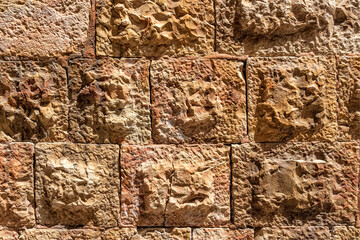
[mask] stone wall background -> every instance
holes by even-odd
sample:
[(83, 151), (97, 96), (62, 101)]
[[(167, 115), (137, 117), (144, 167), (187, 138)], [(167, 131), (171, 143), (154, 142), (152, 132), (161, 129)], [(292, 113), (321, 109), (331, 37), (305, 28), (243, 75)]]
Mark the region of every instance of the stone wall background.
[(360, 239), (359, 188), (360, 92), (360, 2), (356, 0), (269, 1), (265, 0), (132, 0), (1, 0), (0, 6), (0, 239), (194, 239)]

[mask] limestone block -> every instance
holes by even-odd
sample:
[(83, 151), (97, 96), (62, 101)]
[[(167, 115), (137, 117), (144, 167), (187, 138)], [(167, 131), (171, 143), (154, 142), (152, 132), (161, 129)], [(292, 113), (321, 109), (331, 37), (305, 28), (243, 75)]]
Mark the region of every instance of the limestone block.
[(71, 106), (69, 111), (70, 119), (70, 136), (72, 141), (86, 143), (120, 143), (124, 142), (141, 144), (148, 143), (151, 139), (150, 106), (149, 71), (149, 61), (130, 59), (101, 59), (97, 60), (87, 59), (70, 61), (69, 82)]
[(121, 225), (130, 226), (212, 226), (226, 226), (230, 219), (230, 188), (229, 147), (213, 145), (193, 145), (189, 146), (161, 145), (151, 146), (122, 146), (121, 155), (121, 187)]
[(310, 226), (312, 227), (267, 227), (260, 229), (260, 230), (255, 237), (255, 240), (293, 240), (306, 239), (327, 240), (331, 239), (330, 231), (328, 227)]
[(64, 225), (77, 226), (82, 225), (104, 227), (113, 227), (117, 226), (119, 211), (119, 188), (120, 186), (118, 158), (119, 160), (119, 147), (116, 145), (73, 144), (60, 143), (41, 143), (36, 145), (36, 184), (35, 189), (37, 210), (36, 208), (37, 223), (43, 225)]
[(245, 81), (243, 75), (243, 62), (234, 60), (212, 59), (200, 58), (202, 59), (173, 59), (153, 61), (151, 67), (152, 102), (153, 106), (152, 116), (153, 122), (153, 132), (154, 142), (160, 143), (238, 143), (246, 137), (246, 104)]
[(240, 229), (218, 228), (195, 228), (193, 232), (193, 240), (216, 240), (220, 239), (225, 240), (253, 240), (254, 238), (254, 230), (252, 229)]
[(19, 240), (40, 240), (38, 239), (45, 240), (91, 240), (101, 240), (101, 232), (96, 230), (88, 229), (33, 229), (27, 229), (21, 233)]
[(103, 240), (161, 240), (167, 240), (169, 239), (174, 240), (191, 240), (191, 228), (133, 228), (115, 228), (107, 230), (103, 233)]
[[(34, 203), (33, 172), (33, 157), (34, 149), (33, 144), (27, 143), (12, 143), (10, 144), (0, 144), (0, 227), (31, 227), (35, 225)], [(13, 233), (3, 230), (5, 231), (0, 231), (0, 236), (3, 235), (5, 240)]]
[(148, 1), (142, 0), (126, 1), (101, 0), (97, 2), (97, 25), (96, 29), (97, 35), (97, 55), (105, 56), (126, 57), (157, 57), (166, 55), (170, 56), (203, 55), (213, 51), (214, 39), (214, 19), (213, 0), (191, 1), (193, 0), (152, 0)]

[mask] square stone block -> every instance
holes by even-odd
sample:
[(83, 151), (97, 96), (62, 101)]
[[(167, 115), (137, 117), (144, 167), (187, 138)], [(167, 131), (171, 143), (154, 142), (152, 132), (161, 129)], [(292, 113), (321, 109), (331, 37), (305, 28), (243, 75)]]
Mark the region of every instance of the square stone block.
[(246, 136), (247, 127), (246, 124), (246, 96), (245, 81), (243, 75), (243, 62), (235, 60), (213, 59), (202, 58), (200, 59), (172, 59), (153, 61), (151, 65), (152, 106), (153, 132), (154, 142), (160, 143), (240, 143)]
[(55, 57), (59, 55), (70, 54), (81, 55), (83, 50), (89, 42), (94, 41), (88, 38), (93, 37), (94, 29), (89, 29), (90, 23), (89, 21), (91, 8), (91, 0), (65, 0), (61, 1), (31, 0), (1, 0), (0, 11), (0, 27), (3, 31), (0, 32), (0, 57), (5, 56), (14, 56), (30, 58), (39, 57)]
[(331, 1), (327, 0), (315, 0), (297, 1), (279, 0), (275, 1), (261, 0), (215, 0), (216, 24), (216, 50), (220, 53), (226, 53), (238, 55), (263, 56), (292, 56), (305, 53), (312, 53), (319, 55), (358, 53), (360, 52), (360, 33), (359, 29), (360, 23), (360, 2), (357, 0)]
[(235, 224), (240, 227), (250, 226), (254, 227), (271, 226), (290, 226), (311, 225), (315, 226), (354, 225), (358, 209), (358, 148), (356, 143), (321, 143), (269, 143), (236, 145), (232, 146), (233, 174), (233, 192), (234, 220)]
[(67, 95), (67, 82), (65, 69), (55, 62), (21, 61), (0, 61), (0, 138), (0, 142), (19, 141), (30, 141), (34, 142), (41, 141), (65, 141), (67, 137), (68, 114)]
[(230, 220), (230, 188), (229, 147), (225, 146), (209, 145), (174, 146), (155, 145), (151, 146), (122, 146), (121, 155), (121, 220), (120, 224), (124, 226), (222, 226), (228, 225)]
[(69, 111), (70, 119), (70, 134), (71, 140), (75, 142), (106, 143), (119, 143), (126, 142), (134, 144), (141, 144), (148, 143), (151, 139), (150, 106), (149, 67), (149, 61), (130, 59), (101, 59), (97, 60), (89, 59), (78, 60), (70, 61), (69, 82), (71, 106)]
[(276, 142), (299, 141), (335, 141), (338, 133), (337, 122), (337, 114), (338, 108), (336, 91), (337, 81), (335, 59), (334, 57), (279, 57), (277, 58), (250, 58), (247, 63), (248, 111), (248, 118), (249, 136), (251, 140), (258, 142)]
[(36, 208), (37, 223), (43, 225), (93, 226), (104, 227), (114, 227), (118, 225), (119, 209), (119, 194), (120, 190), (119, 167), (119, 147), (115, 145), (72, 144), (60, 143), (41, 143), (36, 145), (36, 170), (35, 181)]
[(192, 1), (186, 0), (151, 0), (127, 1), (99, 0), (96, 5), (97, 7), (97, 25), (96, 29), (97, 35), (97, 55), (105, 56), (126, 57), (146, 57), (173, 56), (202, 55), (214, 51), (214, 17), (213, 0)]
[(338, 93), (339, 111), (338, 115), (339, 135), (339, 141), (360, 140), (360, 57), (338, 57), (338, 68), (339, 82)]
[[(27, 143), (13, 143), (9, 144), (0, 144), (0, 227), (10, 227), (14, 228), (23, 227), (31, 227), (35, 225), (34, 202), (33, 173), (33, 159), (34, 149), (33, 144)], [(0, 231), (0, 235), (8, 236), (8, 231)], [(8, 239), (6, 236), (4, 239)]]

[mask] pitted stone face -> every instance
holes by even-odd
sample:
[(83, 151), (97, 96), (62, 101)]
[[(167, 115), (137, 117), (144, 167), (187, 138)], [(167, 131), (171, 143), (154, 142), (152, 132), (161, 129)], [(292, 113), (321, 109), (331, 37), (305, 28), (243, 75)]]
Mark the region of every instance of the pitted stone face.
[(28, 229), (22, 232), (21, 232), (19, 240), (36, 240), (40, 239), (45, 240), (64, 239), (69, 240), (101, 240), (101, 232), (96, 230), (88, 229)]
[(139, 0), (134, 1), (102, 0), (97, 2), (97, 13), (98, 17), (97, 21), (97, 54), (102, 56), (131, 57), (157, 57), (165, 55), (171, 56), (198, 55), (204, 55), (213, 51), (214, 20), (212, 0), (195, 1), (183, 0), (179, 1), (173, 0), (153, 0), (149, 1)]
[(92, 145), (53, 143), (55, 144), (44, 143), (36, 145), (36, 189), (37, 215), (38, 223), (44, 225), (66, 225), (75, 226), (80, 225), (106, 227), (112, 227), (117, 226), (119, 205), (118, 152), (118, 146), (112, 145)]
[(15, 1), (11, 0), (2, 0), (0, 6), (0, 29), (4, 29), (0, 34), (0, 57), (13, 57), (17, 56), (30, 58), (45, 57), (54, 57), (59, 55), (70, 54), (81, 55), (87, 40), (89, 25), (89, 14), (91, 7), (91, 1), (85, 0), (66, 0), (62, 1), (52, 0), (19, 0)]
[(336, 139), (338, 133), (337, 128), (337, 96), (336, 91), (337, 81), (335, 63), (334, 57), (302, 57), (298, 58), (286, 57), (280, 57), (278, 58), (250, 58), (247, 64), (248, 68), (247, 74), (248, 80), (248, 111), (249, 133), (250, 138), (258, 142), (310, 141), (332, 141)]
[(315, 239), (322, 240), (333, 239), (329, 228), (324, 226), (325, 227), (317, 226), (310, 226), (308, 227), (301, 226), (297, 227), (265, 227), (258, 231), (255, 236), (255, 240), (272, 239), (285, 239), (289, 240), (308, 239)]
[(0, 61), (0, 68), (0, 142), (19, 141), (32, 141), (36, 142), (41, 141), (65, 141), (67, 137), (67, 116), (68, 112), (67, 99), (67, 82), (65, 69), (57, 63), (32, 61)]
[(109, 229), (104, 231), (102, 235), (102, 240), (126, 240), (130, 239), (139, 240), (170, 240), (168, 239), (175, 240), (188, 240), (192, 239), (191, 236), (191, 228), (178, 228), (173, 228), (115, 228)]
[(360, 13), (360, 2), (356, 0), (333, 1), (325, 0), (302, 0), (298, 1), (284, 0), (269, 1), (265, 0), (220, 0), (216, 2), (217, 37), (216, 41), (217, 45), (217, 51), (221, 53), (240, 54), (244, 54), (254, 56), (286, 56), (312, 52), (317, 55), (326, 54), (339, 54), (358, 53), (360, 49), (360, 18), (358, 17)]
[(121, 225), (130, 226), (226, 226), (229, 222), (230, 199), (228, 194), (229, 188), (228, 176), (229, 177), (228, 147), (224, 147), (199, 145), (179, 147), (171, 146), (156, 145), (148, 147), (132, 146), (123, 146), (121, 155), (122, 177), (122, 188)]
[[(249, 225), (254, 227), (273, 226), (298, 226), (306, 224), (316, 226), (332, 225), (355, 224), (357, 212), (358, 160), (358, 151), (356, 143), (321, 143), (277, 143), (247, 144), (234, 146), (232, 154), (233, 164), (233, 183), (234, 217), (235, 224), (240, 227)], [(286, 158), (286, 154), (292, 157)]]
[[(0, 222), (0, 226), (12, 228), (33, 227), (35, 224), (33, 184), (33, 159), (34, 149), (33, 144), (27, 143), (13, 143), (9, 144), (0, 144)], [(0, 238), (7, 235), (12, 236), (11, 232), (0, 232)]]
[(174, 59), (153, 61), (151, 65), (152, 102), (153, 106), (152, 116), (153, 122), (153, 132), (154, 140), (158, 143), (240, 143), (246, 136), (246, 108), (245, 81), (243, 75), (243, 63), (240, 61), (234, 61), (219, 59), (207, 59), (203, 58), (198, 60), (188, 59)]
[(196, 240), (215, 240), (219, 239), (226, 240), (249, 240), (253, 239), (254, 231), (253, 229), (244, 229), (218, 228), (195, 228), (193, 231), (193, 239)]
[(149, 66), (149, 61), (136, 60), (103, 59), (99, 60), (71, 60), (69, 74), (70, 84), (70, 98), (72, 102), (69, 113), (70, 117), (70, 136), (72, 141), (86, 143), (123, 143), (123, 142), (135, 144), (147, 143), (151, 140), (150, 123)]

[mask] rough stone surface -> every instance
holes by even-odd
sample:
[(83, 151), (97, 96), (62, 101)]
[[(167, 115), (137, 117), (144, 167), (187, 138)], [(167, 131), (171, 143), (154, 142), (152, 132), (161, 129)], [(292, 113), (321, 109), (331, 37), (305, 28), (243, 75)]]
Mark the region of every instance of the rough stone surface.
[(343, 226), (337, 226), (335, 227), (334, 227), (332, 232), (333, 238), (335, 240), (349, 240), (360, 239), (360, 229), (352, 226), (345, 227)]
[(0, 142), (19, 141), (62, 141), (66, 140), (67, 134), (67, 86), (66, 73), (65, 69), (55, 62), (36, 62), (32, 61), (18, 62), (10, 62), (0, 61), (0, 126)]
[(19, 240), (40, 240), (38, 239), (45, 240), (91, 240), (101, 240), (101, 232), (99, 231), (88, 229), (74, 229), (70, 230), (64, 229), (28, 229), (21, 233)]
[(98, 55), (132, 57), (156, 57), (166, 55), (171, 56), (175, 56), (193, 55), (198, 54), (203, 55), (213, 51), (214, 39), (214, 19), (213, 0), (194, 1), (188, 0), (152, 0), (148, 1), (142, 0), (131, 1), (113, 0), (101, 0), (97, 2), (97, 53)]
[(148, 143), (151, 139), (150, 106), (149, 73), (149, 61), (129, 59), (125, 60), (115, 59), (105, 59), (95, 60), (86, 59), (82, 60), (73, 60), (70, 64), (69, 76), (70, 82), (69, 84), (71, 105), (69, 113), (70, 117), (70, 136), (72, 141), (77, 142), (112, 143), (119, 143), (124, 142), (133, 143)]
[(354, 225), (358, 207), (358, 154), (357, 143), (265, 143), (263, 144), (249, 144), (233, 146), (232, 158), (233, 164), (233, 191), (234, 221), (237, 226), (242, 227), (249, 225), (255, 227), (268, 226), (315, 225)]
[(337, 101), (336, 90), (337, 82), (335, 61), (335, 57), (302, 57), (298, 58), (290, 57), (279, 57), (277, 58), (250, 58), (247, 63), (248, 99), (248, 114), (249, 138), (258, 142), (310, 141), (332, 141), (336, 140), (337, 133)]
[(85, 46), (87, 39), (87, 35), (89, 24), (90, 0), (66, 0), (62, 1), (52, 0), (48, 1), (42, 0), (2, 0), (0, 4), (0, 34), (0, 57), (5, 56), (18, 56), (31, 58), (38, 57), (52, 57), (65, 54), (75, 54), (80, 55), (82, 50)]
[(339, 88), (338, 92), (339, 112), (338, 117), (339, 131), (340, 133), (339, 140), (343, 141), (356, 140), (360, 140), (360, 57), (340, 57), (338, 60)]
[[(11, 227), (30, 227), (35, 225), (33, 182), (33, 157), (34, 149), (33, 144), (27, 143), (12, 143), (10, 144), (0, 144), (0, 226)], [(6, 236), (7, 231), (3, 232), (1, 231), (0, 233)]]
[(311, 0), (303, 1), (277, 0), (273, 1), (263, 0), (216, 0), (216, 12), (217, 30), (216, 39), (217, 45), (216, 50), (221, 53), (240, 54), (264, 56), (294, 55), (303, 53), (328, 54), (337, 54), (360, 53), (360, 2), (357, 0), (332, 1), (326, 0)]
[(275, 227), (272, 228), (268, 227), (260, 229), (255, 236), (255, 240), (297, 240), (301, 239), (326, 240), (332, 239), (330, 233), (329, 227), (319, 227), (313, 226), (315, 227), (285, 227), (281, 228)]
[(105, 240), (144, 240), (191, 240), (191, 228), (137, 228), (139, 229), (133, 228), (118, 228), (114, 229), (106, 230), (103, 234), (102, 239)]
[(9, 230), (0, 230), (0, 240), (18, 240), (19, 235), (18, 234), (17, 232)]
[(228, 224), (230, 219), (230, 186), (229, 147), (212, 145), (174, 146), (154, 145), (152, 146), (122, 146), (121, 155), (121, 190), (121, 225), (144, 226), (224, 226)]
[(36, 187), (35, 191), (36, 195), (36, 209), (37, 223), (43, 225), (68, 225), (72, 226), (85, 225), (92, 225), (102, 227), (113, 227), (117, 226), (119, 211), (119, 169), (118, 165), (119, 153), (119, 147), (116, 145), (68, 144), (60, 143), (41, 143), (36, 145)]
[(193, 232), (193, 240), (216, 240), (220, 239), (225, 240), (253, 240), (254, 238), (254, 230), (250, 229), (240, 229), (218, 228), (195, 228)]
[(239, 61), (219, 59), (171, 59), (154, 61), (151, 65), (152, 104), (153, 104), (152, 118), (153, 122), (153, 136), (156, 143), (237, 143), (246, 137), (246, 104), (245, 81), (243, 77), (243, 63)]

